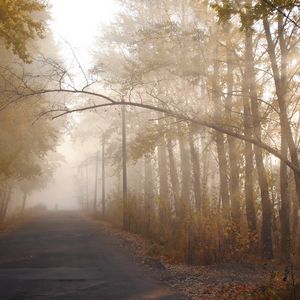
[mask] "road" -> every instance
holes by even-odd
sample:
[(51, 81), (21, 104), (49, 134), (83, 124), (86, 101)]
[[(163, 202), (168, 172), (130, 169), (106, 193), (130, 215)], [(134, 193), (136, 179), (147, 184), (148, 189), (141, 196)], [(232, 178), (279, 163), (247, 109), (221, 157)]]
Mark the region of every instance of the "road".
[(118, 245), (117, 241), (103, 232), (96, 223), (78, 213), (70, 212), (52, 212), (32, 218), (8, 234), (0, 236), (0, 300), (43, 299), (107, 300), (114, 299), (138, 300), (149, 299), (176, 300), (181, 298), (156, 278), (154, 273), (134, 260), (132, 255)]

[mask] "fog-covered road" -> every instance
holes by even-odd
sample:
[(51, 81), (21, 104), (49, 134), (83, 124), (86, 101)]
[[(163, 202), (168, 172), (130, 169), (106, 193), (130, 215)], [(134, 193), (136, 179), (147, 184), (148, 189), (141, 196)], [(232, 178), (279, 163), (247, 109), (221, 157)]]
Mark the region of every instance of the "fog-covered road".
[(151, 271), (138, 264), (126, 250), (119, 247), (116, 241), (101, 231), (97, 224), (78, 214), (69, 212), (59, 213), (52, 212), (34, 218), (8, 234), (0, 236), (0, 299), (76, 299), (80, 300), (119, 299), (180, 299), (170, 289), (162, 284)]

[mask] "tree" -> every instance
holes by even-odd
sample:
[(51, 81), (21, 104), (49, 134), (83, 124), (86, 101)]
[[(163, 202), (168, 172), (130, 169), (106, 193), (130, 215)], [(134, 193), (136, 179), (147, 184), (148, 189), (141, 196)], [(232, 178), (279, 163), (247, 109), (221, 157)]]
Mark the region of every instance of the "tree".
[[(116, 23), (110, 26), (102, 39), (91, 80), (81, 87), (72, 86), (68, 72), (57, 64), (53, 64), (56, 82), (52, 80), (51, 85), (41, 88), (35, 87), (31, 78), (24, 78), (24, 84), (19, 86), (15, 98), (10, 95), (11, 103), (38, 95), (66, 93), (83, 95), (91, 99), (80, 106), (59, 106), (47, 110), (56, 118), (70, 113), (105, 108), (126, 107), (126, 121), (122, 128), (127, 129), (126, 142), (129, 150), (125, 161), (129, 179), (133, 171), (132, 161), (137, 161), (136, 167), (144, 176), (144, 209), (154, 204), (153, 224), (163, 226), (164, 231), (159, 239), (164, 238), (166, 246), (177, 245), (175, 235), (191, 262), (194, 250), (207, 242), (209, 251), (204, 255), (207, 261), (226, 255), (240, 248), (239, 237), (238, 231), (243, 232), (245, 222), (240, 222), (247, 215), (248, 228), (251, 233), (248, 242), (252, 243), (251, 236), (261, 229), (261, 242), (263, 257), (270, 259), (273, 255), (272, 232), (276, 230), (278, 207), (272, 200), (280, 198), (282, 225), (288, 225), (289, 197), (284, 179), (288, 173), (286, 165), (295, 173), (295, 179), (300, 173), (297, 159), (291, 155), (296, 151), (288, 135), (296, 142), (293, 124), (299, 104), (291, 96), (284, 94), (282, 107), (278, 100), (288, 83), (292, 91), (298, 96), (299, 77), (292, 75), (295, 65), (285, 66), (287, 39), (279, 33), (281, 29), (287, 34), (294, 34), (296, 29), (288, 26), (272, 29), (282, 21), (270, 18), (279, 12), (260, 2), (219, 1), (214, 12), (206, 1), (183, 1), (122, 1), (125, 7)], [(129, 230), (149, 227), (150, 214), (147, 215), (148, 225), (141, 220), (137, 192), (134, 196), (128, 186), (128, 196), (133, 226), (126, 226)], [(119, 125), (109, 149), (121, 169), (122, 161)], [(206, 190), (203, 213), (198, 209), (200, 192)], [(276, 63), (279, 70), (280, 79), (266, 69)], [(114, 122), (120, 124), (119, 110), (116, 110)], [(223, 22), (222, 27), (215, 22), (216, 13)], [(144, 109), (156, 112), (143, 118)], [(156, 194), (160, 194), (160, 201), (151, 201)], [(292, 39), (296, 54), (298, 52), (296, 39)], [(230, 22), (233, 14), (239, 17), (238, 21)], [(151, 182), (152, 195), (147, 188), (146, 182)], [(276, 175), (281, 160), (281, 176)], [(208, 228), (214, 228), (215, 235), (210, 235)], [(143, 186), (138, 181), (134, 184), (142, 190)], [(275, 62), (272, 58), (273, 47), (275, 45)], [(263, 33), (255, 30), (265, 25)], [(99, 88), (106, 89), (107, 93), (99, 93)], [(147, 161), (150, 152), (153, 158), (152, 162)], [(282, 183), (280, 191), (277, 183), (279, 178)], [(270, 160), (270, 153), (279, 159)], [(140, 164), (140, 159), (145, 159), (146, 164)], [(180, 208), (178, 199), (185, 203)], [(236, 232), (230, 225), (235, 223)], [(274, 43), (277, 38), (282, 45)], [(270, 52), (262, 51), (267, 46)], [(271, 30), (268, 38), (268, 24)], [(193, 185), (193, 194), (189, 191)], [(143, 130), (141, 124), (147, 125)]]
[[(46, 178), (49, 179), (50, 166), (43, 162), (49, 153), (55, 149), (59, 133), (59, 125), (52, 124), (49, 118), (44, 118), (39, 124), (34, 123), (40, 113), (49, 103), (49, 97), (30, 97), (28, 101), (17, 104), (13, 107), (8, 105), (11, 99), (15, 87), (23, 84), (24, 74), (30, 74), (39, 70), (40, 74), (35, 80), (35, 87), (44, 85), (46, 81), (43, 65), (38, 57), (42, 55), (38, 52), (42, 47), (46, 48), (43, 43), (47, 44), (49, 49), (44, 54), (53, 58), (57, 56), (51, 34), (46, 34), (46, 24), (47, 18), (46, 5), (39, 1), (8, 1), (2, 0), (0, 4), (0, 38), (3, 42), (1, 47), (0, 86), (1, 91), (0, 102), (0, 119), (1, 123), (0, 134), (0, 186), (1, 222), (5, 217), (11, 201), (15, 200), (15, 195), (12, 191), (22, 190), (24, 192), (23, 209), (26, 203), (27, 196), (33, 189), (45, 184)], [(40, 39), (46, 37), (42, 44)]]
[[(42, 38), (45, 36), (45, 22), (42, 16), (46, 11), (46, 6), (43, 1), (35, 0), (0, 0), (0, 22), (1, 26), (0, 33), (0, 38), (4, 41), (5, 45), (8, 49), (12, 49), (13, 53), (20, 57), (24, 62), (28, 63), (32, 61), (27, 48), (29, 42), (37, 37)], [(36, 17), (32, 17), (34, 13)], [(39, 14), (38, 19), (36, 16)]]

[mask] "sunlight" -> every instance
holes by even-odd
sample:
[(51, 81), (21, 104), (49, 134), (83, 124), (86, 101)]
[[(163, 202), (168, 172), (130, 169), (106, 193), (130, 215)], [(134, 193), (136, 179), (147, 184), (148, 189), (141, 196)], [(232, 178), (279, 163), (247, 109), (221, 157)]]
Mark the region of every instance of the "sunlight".
[(101, 26), (111, 21), (118, 10), (118, 4), (113, 0), (108, 1), (90, 0), (81, 1), (63, 0), (50, 0), (51, 10), (51, 15), (52, 19), (50, 25), (56, 40), (59, 44), (62, 54), (68, 62), (70, 58), (70, 48), (66, 41), (76, 50), (76, 55), (79, 55), (81, 63), (86, 67), (90, 62), (90, 56), (92, 48), (94, 45), (95, 39), (100, 32)]
[(0, 0), (0, 299), (47, 299), (67, 296), (71, 299), (198, 299), (300, 299), (300, 4), (300, 0), (216, 0), (212, 1), (168, 0)]

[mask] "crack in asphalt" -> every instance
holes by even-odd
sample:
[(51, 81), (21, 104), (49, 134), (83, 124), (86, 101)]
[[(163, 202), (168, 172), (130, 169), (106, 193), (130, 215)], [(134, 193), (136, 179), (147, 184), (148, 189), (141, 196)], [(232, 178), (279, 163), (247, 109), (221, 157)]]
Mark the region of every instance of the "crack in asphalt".
[(120, 247), (114, 239), (103, 232), (88, 219), (76, 212), (49, 212), (40, 216), (36, 216), (8, 234), (0, 237), (0, 300), (41, 299), (104, 300), (139, 300), (148, 299), (173, 300), (182, 299), (176, 292), (161, 282), (155, 273), (138, 263), (129, 251)]

